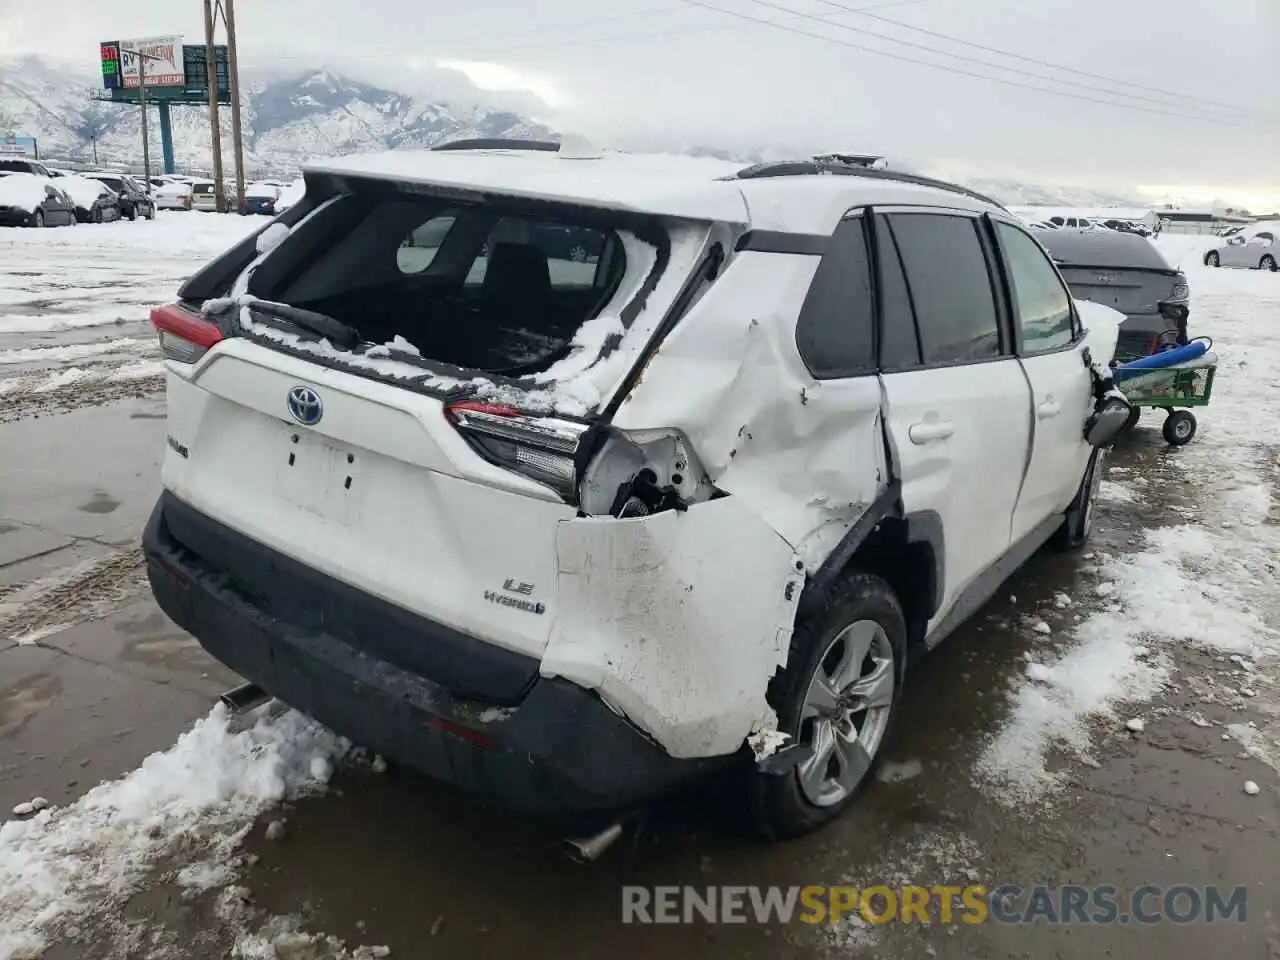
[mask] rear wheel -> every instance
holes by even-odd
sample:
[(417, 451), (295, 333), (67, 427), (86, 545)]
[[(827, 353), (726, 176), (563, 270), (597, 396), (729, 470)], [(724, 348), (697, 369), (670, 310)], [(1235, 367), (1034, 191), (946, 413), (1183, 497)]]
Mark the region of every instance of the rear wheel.
[(128, 217), (129, 221), (136, 221), (138, 215), (136, 206), (129, 208)]
[(886, 582), (870, 574), (849, 573), (834, 587), (821, 610), (797, 624), (786, 669), (770, 683), (769, 700), (777, 713), (780, 730), (813, 751), (810, 757), (785, 774), (751, 771), (747, 806), (756, 830), (769, 839), (796, 837), (818, 829), (837, 817), (849, 805), (877, 768), (880, 750), (896, 714), (905, 664), (906, 624), (899, 600)]
[(99, 224), (103, 222), (103, 212), (101, 208), (95, 208), (92, 217), (93, 222)]
[(34, 217), (34, 226), (37, 228), (43, 228), (46, 224), (44, 210), (36, 210)]
[(1091, 456), (1077, 493), (1068, 509), (1062, 526), (1055, 536), (1055, 544), (1059, 549), (1076, 550), (1084, 546), (1091, 536), (1096, 505), (1105, 469), (1105, 450), (1096, 448)]
[(1277, 270), (1277, 262), (1273, 256), (1269, 254), (1262, 256), (1258, 269), (1274, 272)]
[(1195, 436), (1197, 429), (1197, 420), (1189, 410), (1175, 410), (1170, 412), (1162, 428), (1163, 438), (1172, 446), (1180, 446), (1189, 443)]
[(1124, 425), (1122, 431), (1127, 432), (1133, 429), (1139, 423), (1141, 415), (1141, 408), (1137, 406), (1132, 406)]
[(1215, 251), (1209, 251), (1205, 257), (1204, 262), (1207, 266), (1214, 267), (1218, 267), (1220, 264), (1219, 254)]

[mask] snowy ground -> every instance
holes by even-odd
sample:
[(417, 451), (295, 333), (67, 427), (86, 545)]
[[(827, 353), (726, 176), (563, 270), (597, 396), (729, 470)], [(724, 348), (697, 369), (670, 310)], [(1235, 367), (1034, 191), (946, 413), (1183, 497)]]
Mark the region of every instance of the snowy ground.
[[(682, 806), (664, 815), (642, 847), (586, 871), (563, 862), (550, 839), (400, 770), (384, 775), (326, 731), (287, 711), (236, 723), (208, 705), (232, 680), (152, 607), (142, 579), (136, 535), (153, 499), (164, 424), (155, 346), (144, 319), (196, 267), (262, 221), (163, 212), (156, 222), (0, 233), (0, 619), (0, 960), (55, 958), (373, 957), (385, 943), (397, 957), (476, 955), (611, 957), (794, 956), (1126, 958), (1280, 955), (1273, 908), (1280, 875), (1280, 588), (1275, 567), (1280, 554), (1280, 342), (1280, 276), (1200, 267), (1207, 238), (1161, 238), (1192, 279), (1192, 332), (1214, 336), (1222, 360), (1217, 392), (1192, 445), (1173, 452), (1160, 443), (1155, 413), (1115, 450), (1095, 543), (1084, 557), (1037, 557), (977, 618), (916, 669), (889, 752), (892, 763), (849, 815), (821, 836), (767, 850), (725, 831), (719, 807)], [(966, 883), (1248, 884), (1250, 924), (1078, 930), (951, 925), (871, 928), (848, 921), (828, 929), (619, 928), (617, 884)], [(38, 797), (48, 809), (9, 814)]]
[(162, 211), (155, 220), (40, 230), (0, 229), (0, 398), (0, 423), (39, 412), (62, 410), (154, 391), (161, 383), (161, 368), (154, 334), (146, 322), (151, 308), (172, 299), (179, 284), (197, 267), (264, 222), (260, 219), (224, 217), (212, 214)]

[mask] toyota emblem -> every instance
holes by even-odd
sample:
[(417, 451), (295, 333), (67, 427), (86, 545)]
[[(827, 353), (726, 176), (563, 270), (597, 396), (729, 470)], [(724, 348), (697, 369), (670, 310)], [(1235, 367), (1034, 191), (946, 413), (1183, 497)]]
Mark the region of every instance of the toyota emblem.
[(314, 389), (304, 386), (295, 386), (289, 392), (287, 398), (287, 407), (292, 417), (301, 424), (309, 426), (316, 425), (323, 417), (323, 404), (318, 394)]

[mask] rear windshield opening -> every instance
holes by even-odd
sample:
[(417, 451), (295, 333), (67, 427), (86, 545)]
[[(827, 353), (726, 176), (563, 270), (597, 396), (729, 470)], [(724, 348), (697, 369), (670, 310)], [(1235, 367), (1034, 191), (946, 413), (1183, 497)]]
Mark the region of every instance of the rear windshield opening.
[(402, 338), (430, 361), (492, 374), (517, 376), (540, 371), (568, 355), (577, 330), (609, 306), (628, 268), (622, 237), (605, 214), (551, 206), (535, 215), (490, 205), (462, 205), (429, 196), (387, 191), (376, 197), (358, 193), (339, 198), (329, 210), (298, 228), (255, 272), (249, 291), (259, 297), (328, 316), (357, 331), (363, 350)]

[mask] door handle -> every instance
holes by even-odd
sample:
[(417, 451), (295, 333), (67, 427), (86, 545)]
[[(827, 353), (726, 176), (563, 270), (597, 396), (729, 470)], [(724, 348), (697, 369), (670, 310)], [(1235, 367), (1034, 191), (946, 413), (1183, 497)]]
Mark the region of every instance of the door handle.
[(1045, 419), (1057, 416), (1061, 411), (1061, 403), (1051, 397), (1049, 397), (1037, 405), (1037, 416), (1041, 419)]
[(927, 420), (910, 425), (908, 432), (909, 438), (913, 443), (923, 444), (948, 438), (954, 433), (954, 425), (949, 422), (938, 420)]

